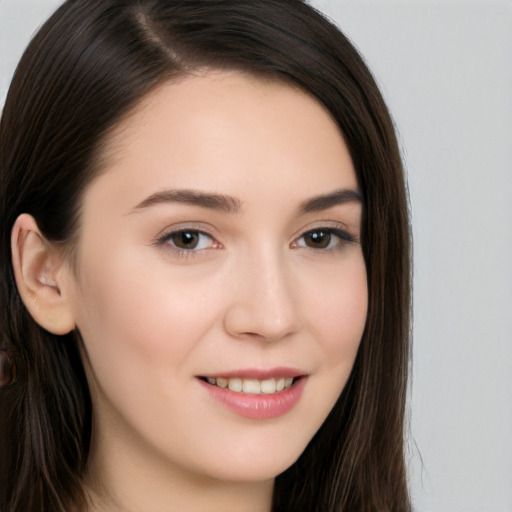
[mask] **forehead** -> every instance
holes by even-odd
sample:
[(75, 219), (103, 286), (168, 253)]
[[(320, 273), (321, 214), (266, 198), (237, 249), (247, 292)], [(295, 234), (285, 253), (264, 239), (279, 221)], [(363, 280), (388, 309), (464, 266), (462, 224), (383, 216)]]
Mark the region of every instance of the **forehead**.
[(125, 182), (131, 176), (139, 176), (141, 192), (154, 193), (150, 188), (156, 186), (179, 188), (219, 189), (239, 196), (250, 190), (269, 189), (280, 184), (283, 179), (292, 179), (308, 188), (357, 188), (357, 182), (351, 159), (340, 130), (327, 111), (315, 98), (287, 84), (250, 77), (234, 72), (209, 72), (162, 85), (146, 97), (131, 114), (114, 129), (106, 145), (108, 158), (103, 170), (108, 174)]

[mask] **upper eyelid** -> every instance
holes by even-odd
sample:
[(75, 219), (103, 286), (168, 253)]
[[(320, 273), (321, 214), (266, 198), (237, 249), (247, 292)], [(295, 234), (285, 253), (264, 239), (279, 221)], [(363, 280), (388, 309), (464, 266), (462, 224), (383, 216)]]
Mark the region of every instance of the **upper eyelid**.
[(356, 227), (340, 221), (334, 220), (319, 220), (321, 221), (316, 221), (309, 224), (296, 231), (292, 238), (292, 240), (299, 238), (312, 231), (324, 229), (332, 231), (337, 230), (346, 232), (356, 239), (359, 240), (359, 234), (360, 230), (359, 225)]
[[(344, 229), (324, 227), (326, 228), (318, 227), (320, 228), (314, 228), (306, 231), (301, 235), (294, 239), (293, 244), (299, 240), (303, 238), (310, 233), (323, 230), (336, 237), (339, 239), (341, 244), (350, 244), (359, 243), (359, 236), (353, 234), (347, 230)], [(317, 250), (326, 250), (320, 248)], [(342, 235), (346, 234), (346, 236)]]
[(200, 221), (187, 221), (183, 222), (179, 222), (173, 225), (169, 225), (161, 230), (159, 232), (155, 237), (155, 241), (178, 232), (187, 231), (194, 231), (211, 237), (215, 239), (218, 237), (217, 230), (212, 226)]

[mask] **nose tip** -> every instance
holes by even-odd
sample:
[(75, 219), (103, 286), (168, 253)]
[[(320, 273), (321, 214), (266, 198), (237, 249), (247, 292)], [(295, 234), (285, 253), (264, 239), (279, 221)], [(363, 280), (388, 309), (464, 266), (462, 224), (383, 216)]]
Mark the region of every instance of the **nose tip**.
[(283, 270), (273, 267), (259, 272), (253, 272), (251, 277), (238, 280), (238, 285), (230, 306), (226, 313), (224, 321), (226, 331), (231, 335), (238, 338), (252, 337), (268, 341), (274, 341), (282, 339), (296, 332), (300, 327), (300, 317), (297, 306), (297, 298), (292, 286), (292, 282)]
[(294, 323), (289, 316), (275, 309), (266, 313), (261, 306), (262, 302), (267, 299), (263, 298), (258, 308), (253, 308), (249, 304), (245, 305), (239, 304), (231, 308), (229, 312), (226, 316), (225, 325), (227, 332), (236, 337), (251, 337), (258, 338), (269, 341), (279, 340), (294, 332), (295, 332)]

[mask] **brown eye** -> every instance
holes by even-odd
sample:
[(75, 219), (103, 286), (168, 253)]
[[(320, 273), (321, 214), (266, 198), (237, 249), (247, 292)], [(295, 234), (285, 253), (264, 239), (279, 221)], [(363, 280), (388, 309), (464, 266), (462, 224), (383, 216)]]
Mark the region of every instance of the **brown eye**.
[(329, 251), (343, 249), (348, 244), (356, 242), (356, 238), (345, 230), (336, 228), (325, 227), (313, 229), (304, 233), (292, 243), (292, 247), (297, 248), (304, 248)]
[(316, 230), (315, 231), (311, 231), (303, 235), (304, 239), (305, 246), (312, 248), (320, 249), (324, 249), (330, 246), (332, 234), (330, 231)]
[(191, 250), (197, 248), (200, 240), (200, 233), (196, 231), (179, 231), (174, 233), (169, 237), (169, 241), (178, 248), (183, 249), (187, 249)]
[(158, 245), (162, 246), (174, 251), (177, 254), (186, 254), (184, 253), (192, 254), (203, 250), (212, 249), (219, 249), (223, 246), (217, 242), (214, 237), (204, 232), (193, 229), (180, 229), (163, 235), (156, 241)]

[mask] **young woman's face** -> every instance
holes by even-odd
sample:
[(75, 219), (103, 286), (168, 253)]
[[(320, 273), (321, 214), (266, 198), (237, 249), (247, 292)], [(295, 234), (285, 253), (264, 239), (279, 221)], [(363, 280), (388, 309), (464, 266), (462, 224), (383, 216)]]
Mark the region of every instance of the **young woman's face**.
[(111, 142), (107, 167), (85, 192), (71, 293), (73, 313), (84, 343), (84, 356), (93, 402), (94, 415), (92, 461), (106, 472), (124, 472), (125, 484), (157, 469), (178, 479), (209, 478), (228, 481), (268, 481), (293, 464), (328, 415), (348, 379), (362, 335), (367, 313), (367, 279), (359, 238), (362, 211), (355, 172), (345, 144), (335, 123), (315, 99), (288, 86), (256, 80), (234, 73), (208, 73), (158, 88), (117, 130)]

